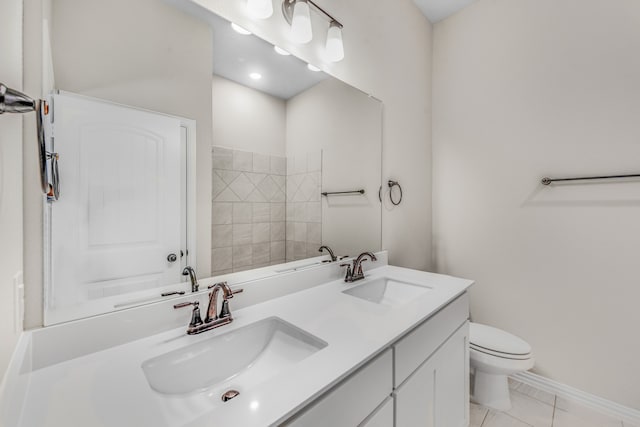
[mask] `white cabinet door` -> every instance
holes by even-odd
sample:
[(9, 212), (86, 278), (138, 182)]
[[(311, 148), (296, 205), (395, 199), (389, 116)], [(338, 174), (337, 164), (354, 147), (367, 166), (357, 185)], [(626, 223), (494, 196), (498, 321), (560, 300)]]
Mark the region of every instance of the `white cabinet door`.
[(468, 341), (468, 321), (447, 340), (445, 344), (415, 371), (396, 391), (396, 427), (463, 427), (468, 425), (469, 401), (469, 364)]
[(435, 427), (435, 399), (436, 363), (437, 352), (407, 379), (396, 391), (396, 427)]
[[(53, 127), (54, 148), (59, 155), (61, 198), (50, 205), (50, 231), (51, 277), (47, 294), (47, 323), (53, 323), (102, 312), (101, 301), (113, 296), (146, 290), (182, 281), (180, 263), (181, 237), (181, 131), (179, 119), (91, 98), (62, 93), (53, 97)], [(168, 259), (169, 254), (176, 254), (176, 263)]]
[(446, 343), (438, 352), (436, 368), (435, 401), (436, 427), (460, 427), (468, 425), (469, 409), (469, 352), (468, 347), (469, 327), (467, 321)]
[(394, 427), (394, 405), (393, 398), (389, 397), (381, 407), (376, 410), (367, 420), (362, 423), (359, 427)]

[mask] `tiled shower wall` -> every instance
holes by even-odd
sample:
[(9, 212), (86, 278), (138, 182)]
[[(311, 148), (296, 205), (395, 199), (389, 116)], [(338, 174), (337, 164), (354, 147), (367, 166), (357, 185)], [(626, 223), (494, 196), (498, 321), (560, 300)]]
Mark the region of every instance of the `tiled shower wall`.
[(212, 241), (212, 276), (256, 268), (320, 255), (318, 249), (321, 244), (321, 152), (306, 153), (287, 158), (219, 147), (213, 147)]
[(285, 216), (286, 158), (218, 147), (213, 147), (212, 238), (212, 274), (217, 275), (246, 270), (285, 262)]
[(286, 260), (290, 261), (313, 257), (319, 255), (318, 249), (321, 244), (321, 205), (320, 201), (321, 193), (321, 164), (322, 154), (320, 150), (293, 156), (287, 159), (286, 194)]

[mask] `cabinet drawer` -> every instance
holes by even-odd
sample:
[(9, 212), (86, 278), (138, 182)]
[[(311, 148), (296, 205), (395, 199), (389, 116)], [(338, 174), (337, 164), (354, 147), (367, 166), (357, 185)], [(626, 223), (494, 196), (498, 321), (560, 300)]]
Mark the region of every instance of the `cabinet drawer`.
[(397, 387), (408, 378), (411, 373), (422, 363), (455, 331), (468, 319), (469, 309), (468, 295), (465, 293), (447, 306), (403, 337), (394, 345), (395, 353), (395, 366), (394, 387)]
[(387, 349), (382, 354), (350, 376), (336, 387), (317, 400), (293, 418), (285, 422), (282, 426), (297, 427), (357, 426), (382, 403), (385, 399), (391, 395), (393, 379), (392, 381), (393, 357), (391, 349)]
[(298, 415), (284, 423), (283, 426), (296, 427), (358, 426), (392, 393), (392, 372), (393, 366), (391, 349), (387, 349), (385, 352), (350, 376), (336, 387), (310, 405)]

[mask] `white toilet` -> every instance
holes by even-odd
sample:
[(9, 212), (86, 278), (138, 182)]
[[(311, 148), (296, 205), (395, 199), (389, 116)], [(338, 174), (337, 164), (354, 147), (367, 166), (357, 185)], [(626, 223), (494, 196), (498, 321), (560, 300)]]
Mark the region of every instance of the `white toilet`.
[(534, 365), (534, 359), (530, 345), (523, 340), (502, 330), (485, 325), (470, 322), (470, 364), (474, 375), (472, 393), (472, 402), (501, 411), (506, 411), (511, 408), (511, 404), (508, 383), (508, 376), (518, 372), (522, 372), (531, 369)]

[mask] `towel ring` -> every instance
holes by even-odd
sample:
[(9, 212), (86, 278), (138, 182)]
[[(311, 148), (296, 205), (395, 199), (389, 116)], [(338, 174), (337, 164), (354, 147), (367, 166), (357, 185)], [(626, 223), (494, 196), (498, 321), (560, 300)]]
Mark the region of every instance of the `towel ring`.
[[(389, 193), (389, 197), (391, 202), (394, 206), (398, 206), (402, 201), (403, 195), (402, 189), (399, 183), (400, 182), (390, 180), (388, 181)], [(400, 192), (400, 196), (397, 202), (394, 201), (392, 191), (394, 186), (397, 186)]]
[[(403, 196), (403, 192), (401, 187), (398, 181), (389, 180), (387, 184), (389, 188), (389, 197), (391, 202), (394, 206), (398, 206), (402, 201)], [(397, 187), (396, 186), (399, 188), (400, 194), (399, 200), (396, 202), (393, 198), (392, 191), (393, 187)], [(382, 189), (382, 186), (380, 186), (379, 191), (379, 199), (381, 203), (382, 201), (382, 197), (381, 193)]]

